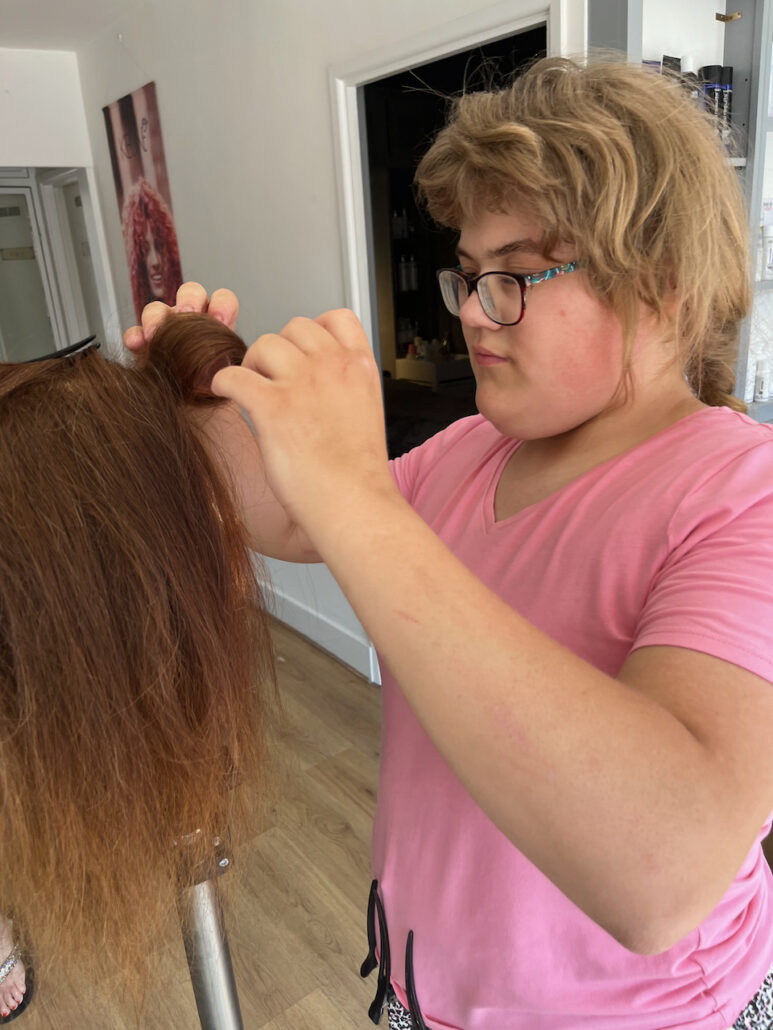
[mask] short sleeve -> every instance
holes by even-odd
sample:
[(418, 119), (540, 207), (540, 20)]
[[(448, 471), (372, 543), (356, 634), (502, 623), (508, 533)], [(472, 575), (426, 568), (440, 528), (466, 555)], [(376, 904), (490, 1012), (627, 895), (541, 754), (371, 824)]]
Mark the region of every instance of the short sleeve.
[(672, 645), (692, 649), (726, 660), (773, 682), (773, 440), (751, 448), (695, 488), (680, 504), (669, 522), (667, 556), (651, 585), (638, 625), (632, 649), (655, 645)]
[(441, 456), (448, 453), (450, 449), (462, 441), (471, 433), (486, 422), (479, 414), (458, 420), (423, 443), (400, 456), (390, 461), (391, 472), (399, 491), (409, 504), (413, 504), (417, 488), (432, 469)]

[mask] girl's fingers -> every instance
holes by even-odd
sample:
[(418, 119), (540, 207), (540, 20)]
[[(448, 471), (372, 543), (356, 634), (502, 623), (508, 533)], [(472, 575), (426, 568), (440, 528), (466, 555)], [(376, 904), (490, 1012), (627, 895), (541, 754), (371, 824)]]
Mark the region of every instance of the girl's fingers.
[(122, 336), (125, 347), (141, 360), (144, 349), (150, 341), (158, 327), (172, 311), (185, 312), (206, 312), (233, 330), (238, 316), (239, 304), (237, 297), (231, 290), (221, 288), (213, 292), (209, 299), (206, 290), (201, 284), (194, 282), (185, 282), (178, 290), (176, 296), (176, 306), (172, 308), (158, 301), (146, 305), (141, 314), (141, 325), (129, 327)]
[(212, 380), (211, 389), (213, 394), (233, 401), (252, 416), (257, 402), (257, 396), (263, 381), (262, 376), (243, 366), (230, 366), (218, 371)]
[(355, 314), (349, 309), (340, 309), (327, 312), (314, 319), (296, 317), (286, 324), (278, 335), (294, 344), (302, 352), (309, 355), (325, 350), (330, 351), (340, 348), (346, 351), (366, 349), (370, 353), (370, 345), (361, 323)]
[(176, 299), (175, 310), (179, 312), (207, 312), (208, 295), (206, 289), (200, 284), (196, 282), (185, 282), (179, 288), (176, 295)]
[(158, 327), (166, 318), (172, 309), (161, 301), (156, 301), (149, 304), (144, 307), (141, 315), (141, 324), (145, 342), (149, 342)]
[(209, 314), (233, 330), (236, 323), (239, 311), (239, 303), (235, 293), (228, 289), (222, 288), (214, 291), (210, 298), (207, 310)]
[(133, 352), (141, 351), (146, 343), (145, 337), (141, 326), (133, 326), (123, 333), (124, 346), (129, 350)]
[(289, 342), (299, 349), (302, 353), (310, 355), (316, 353), (322, 348), (334, 345), (335, 341), (331, 334), (315, 320), (298, 316), (290, 320), (277, 335), (277, 337)]
[(344, 347), (351, 350), (359, 350), (363, 348), (371, 350), (370, 344), (362, 324), (354, 312), (349, 309), (341, 308), (323, 313), (314, 320), (316, 324), (320, 326)]

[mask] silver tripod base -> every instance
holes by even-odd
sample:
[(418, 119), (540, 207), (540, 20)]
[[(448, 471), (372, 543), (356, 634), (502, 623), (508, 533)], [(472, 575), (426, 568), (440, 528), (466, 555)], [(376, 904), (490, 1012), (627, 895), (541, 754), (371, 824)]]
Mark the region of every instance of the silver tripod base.
[(179, 893), (178, 903), (185, 947), (197, 1009), (202, 1030), (244, 1030), (216, 881), (207, 879)]

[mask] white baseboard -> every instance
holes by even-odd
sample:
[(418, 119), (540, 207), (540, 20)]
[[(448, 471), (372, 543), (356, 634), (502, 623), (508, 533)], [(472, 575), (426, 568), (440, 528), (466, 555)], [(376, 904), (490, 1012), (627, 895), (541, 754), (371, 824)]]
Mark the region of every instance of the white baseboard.
[(274, 584), (272, 588), (272, 613), (280, 621), (286, 624), (374, 683), (381, 684), (380, 672), (373, 645), (347, 628), (285, 593)]

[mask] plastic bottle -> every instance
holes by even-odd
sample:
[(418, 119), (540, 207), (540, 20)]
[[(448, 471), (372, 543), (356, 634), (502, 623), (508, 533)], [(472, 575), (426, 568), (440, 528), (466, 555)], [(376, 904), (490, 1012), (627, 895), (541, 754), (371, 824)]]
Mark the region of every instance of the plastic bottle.
[(406, 292), (410, 289), (409, 280), (408, 266), (405, 255), (402, 255), (398, 266), (398, 288), (400, 292)]
[(767, 225), (763, 227), (763, 278), (768, 279), (773, 279), (773, 225)]
[(418, 289), (418, 265), (413, 255), (411, 255), (407, 263), (407, 272), (408, 290), (414, 291)]
[(770, 395), (770, 367), (767, 359), (761, 359), (756, 362), (755, 371), (754, 398), (754, 402), (762, 402), (768, 400)]

